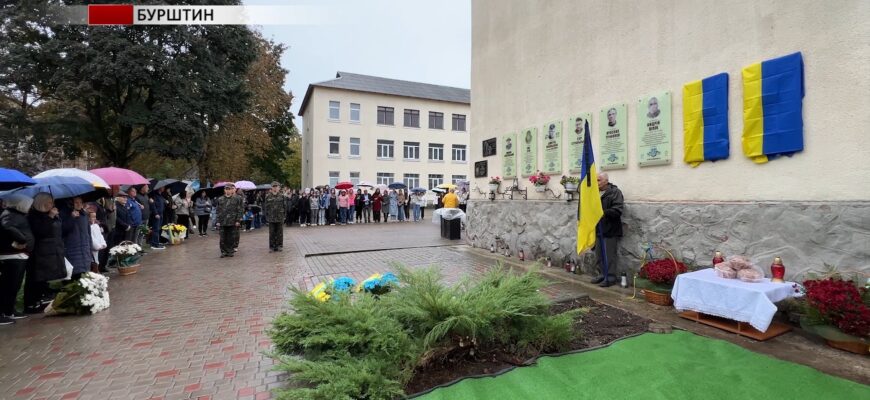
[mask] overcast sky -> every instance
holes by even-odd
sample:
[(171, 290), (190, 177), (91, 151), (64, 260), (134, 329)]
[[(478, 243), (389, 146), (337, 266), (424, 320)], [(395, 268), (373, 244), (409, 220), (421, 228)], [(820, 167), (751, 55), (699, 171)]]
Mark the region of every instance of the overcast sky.
[(341, 71), (466, 88), (470, 88), (470, 66), (471, 32), (470, 0), (329, 0), (307, 1), (300, 0), (274, 1), (245, 0), (245, 4), (258, 5), (317, 5), (327, 16), (327, 24), (296, 26), (284, 26), (270, 25), (257, 27), (266, 37), (286, 45), (287, 49), (282, 59), (282, 66), (289, 71), (286, 88), (292, 91), (295, 97), (292, 110), (296, 115), (309, 83), (334, 79), (336, 71)]

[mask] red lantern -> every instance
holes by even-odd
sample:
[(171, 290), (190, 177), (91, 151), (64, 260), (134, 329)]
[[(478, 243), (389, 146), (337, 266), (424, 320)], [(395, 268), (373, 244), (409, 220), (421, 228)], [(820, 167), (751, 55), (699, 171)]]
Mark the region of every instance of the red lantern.
[(771, 266), (771, 271), (772, 277), (771, 281), (774, 282), (780, 283), (784, 282), (785, 268), (780, 257), (775, 257), (775, 258)]

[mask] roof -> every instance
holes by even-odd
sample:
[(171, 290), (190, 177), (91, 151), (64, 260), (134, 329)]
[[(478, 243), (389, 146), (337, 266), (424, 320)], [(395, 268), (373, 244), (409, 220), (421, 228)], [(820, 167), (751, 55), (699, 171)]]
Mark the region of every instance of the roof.
[(467, 89), (445, 86), (400, 80), (343, 72), (338, 71), (336, 75), (336, 79), (310, 84), (300, 107), (299, 116), (303, 116), (308, 103), (315, 87), (320, 87), (341, 89), (424, 99), (458, 103), (470, 104), (470, 90)]

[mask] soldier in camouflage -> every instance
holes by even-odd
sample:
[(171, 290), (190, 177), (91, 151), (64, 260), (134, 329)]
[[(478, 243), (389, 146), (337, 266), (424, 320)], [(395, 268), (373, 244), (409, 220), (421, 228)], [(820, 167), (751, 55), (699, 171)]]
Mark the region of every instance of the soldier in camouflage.
[(269, 245), (270, 251), (283, 251), (283, 228), (282, 223), (285, 219), (286, 211), (285, 197), (280, 192), (280, 184), (277, 182), (272, 182), (270, 191), (266, 196), (264, 202), (265, 214), (266, 220), (269, 226)]
[(231, 183), (227, 183), (224, 187), (224, 196), (220, 197), (216, 202), (217, 208), (217, 216), (216, 225), (220, 230), (220, 242), (221, 258), (226, 257), (233, 257), (234, 248), (237, 244), (238, 231), (241, 223), (244, 210), (244, 206), (241, 197), (235, 195), (235, 186)]

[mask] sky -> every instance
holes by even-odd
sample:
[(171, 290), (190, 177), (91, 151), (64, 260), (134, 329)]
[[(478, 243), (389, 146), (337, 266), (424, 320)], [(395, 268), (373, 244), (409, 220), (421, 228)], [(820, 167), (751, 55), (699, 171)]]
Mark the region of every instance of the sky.
[(470, 88), (471, 19), (470, 0), (327, 0), (311, 1), (297, 0), (271, 1), (245, 0), (245, 5), (314, 5), (324, 21), (309, 25), (265, 25), (256, 27), (265, 37), (286, 45), (287, 49), (282, 58), (282, 65), (288, 72), (285, 88), (293, 92), (295, 98), (291, 109), (296, 115), (309, 84), (334, 79), (337, 71), (347, 72), (466, 88)]

